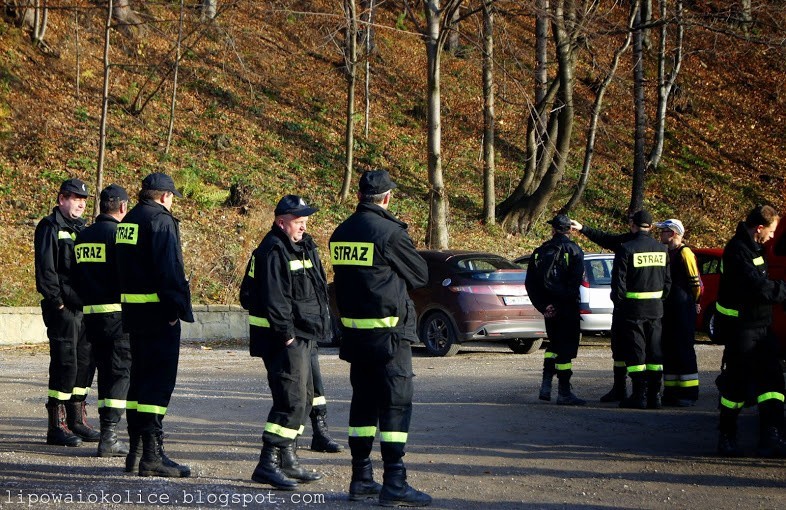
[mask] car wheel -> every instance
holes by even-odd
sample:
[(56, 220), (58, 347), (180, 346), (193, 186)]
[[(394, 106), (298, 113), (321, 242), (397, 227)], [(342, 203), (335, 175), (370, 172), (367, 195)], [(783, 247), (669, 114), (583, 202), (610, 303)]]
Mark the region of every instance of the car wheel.
[(423, 320), (421, 327), (421, 339), (430, 355), (435, 356), (453, 356), (460, 350), (460, 344), (456, 343), (456, 334), (452, 323), (447, 315), (439, 310), (431, 314)]
[(530, 354), (537, 351), (542, 346), (543, 338), (533, 339), (516, 338), (509, 341), (508, 344), (512, 351), (517, 354)]
[(719, 341), (717, 329), (717, 314), (714, 302), (705, 312), (705, 328), (712, 343), (717, 344), (722, 343)]

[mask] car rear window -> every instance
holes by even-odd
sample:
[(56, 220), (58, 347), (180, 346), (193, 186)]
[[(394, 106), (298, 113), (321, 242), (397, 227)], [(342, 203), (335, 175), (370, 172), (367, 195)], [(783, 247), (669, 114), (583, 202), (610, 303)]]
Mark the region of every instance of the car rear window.
[(587, 279), (591, 287), (594, 286), (611, 285), (611, 277), (613, 262), (613, 258), (603, 258), (601, 259), (595, 259), (585, 260), (585, 268)]
[(464, 258), (454, 262), (455, 267), (464, 276), (477, 280), (499, 282), (523, 282), (526, 277), (526, 271), (522, 270), (519, 266), (505, 259), (499, 258)]

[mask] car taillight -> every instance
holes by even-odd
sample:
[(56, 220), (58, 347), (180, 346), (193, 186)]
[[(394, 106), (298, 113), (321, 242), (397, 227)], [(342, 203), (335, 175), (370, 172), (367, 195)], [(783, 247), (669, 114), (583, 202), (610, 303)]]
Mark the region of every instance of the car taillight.
[(590, 285), (585, 273), (582, 278), (581, 285), (582, 286), (586, 288), (590, 288)]

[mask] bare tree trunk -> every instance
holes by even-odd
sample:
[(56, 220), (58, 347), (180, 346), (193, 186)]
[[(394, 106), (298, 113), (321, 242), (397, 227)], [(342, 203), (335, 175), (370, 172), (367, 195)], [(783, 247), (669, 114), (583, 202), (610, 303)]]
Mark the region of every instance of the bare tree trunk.
[(742, 0), (741, 13), (741, 23), (744, 34), (748, 35), (753, 22), (752, 9), (751, 0)]
[[(528, 120), (528, 143), (529, 151), (527, 165), (530, 170), (530, 184), (534, 180), (536, 169), (541, 161), (543, 144), (547, 141), (545, 140), (547, 125), (547, 106), (553, 99), (554, 95), (551, 96), (551, 101), (547, 100), (548, 84), (548, 66), (549, 20), (549, 0), (536, 0), (536, 26), (535, 69), (534, 73), (535, 85), (535, 102)], [(529, 145), (531, 135), (533, 144)], [(529, 130), (530, 123), (533, 131)], [(531, 191), (527, 185), (527, 192)]]
[(460, 9), (456, 9), (450, 19), (448, 26), (449, 31), (444, 50), (454, 56), (459, 48), (460, 38), (459, 26)]
[(492, 226), (495, 222), (495, 139), (494, 80), (493, 56), (494, 50), (494, 16), (493, 7), (487, 0), (483, 0), (483, 71), (484, 123), (483, 150), (483, 159), (484, 165), (483, 174), (484, 222)]
[(78, 105), (80, 98), (80, 91), (81, 69), (81, 52), (79, 34), (79, 10), (74, 10), (75, 18), (75, 55), (76, 61), (75, 100)]
[(201, 19), (204, 21), (208, 20), (212, 20), (216, 17), (217, 5), (217, 0), (202, 0), (201, 9)]
[(363, 21), (363, 17), (367, 15), (367, 22), (363, 37), (365, 53), (364, 93), (365, 112), (364, 117), (364, 136), (367, 138), (369, 134), (370, 118), (370, 80), (371, 82), (370, 66), (372, 46), (372, 31), (374, 7), (374, 0), (367, 0), (360, 4), (368, 3), (368, 13), (363, 13), (360, 20)]
[(642, 43), (644, 48), (650, 49), (652, 46), (650, 35), (650, 30), (649, 26), (652, 21), (652, 0), (642, 0), (641, 5), (641, 24), (645, 26), (642, 30)]
[(178, 35), (176, 45), (176, 52), (175, 65), (173, 79), (173, 87), (170, 108), (170, 115), (167, 140), (165, 145), (164, 154), (168, 154), (172, 139), (174, 126), (178, 79), (179, 65), (181, 58), (181, 51), (184, 11), (184, 0), (180, 0), (180, 6), (178, 30)]
[(645, 183), (646, 163), (645, 146), (646, 124), (643, 53), (643, 31), (641, 25), (641, 8), (636, 13), (634, 22), (633, 43), (633, 64), (634, 108), (635, 118), (633, 174), (631, 196), (628, 213), (631, 214), (641, 209), (643, 205), (643, 200)]
[(346, 46), (344, 51), (347, 83), (347, 94), (345, 140), (345, 165), (343, 182), (339, 198), (340, 202), (346, 200), (349, 194), (353, 168), (354, 128), (356, 70), (357, 66), (357, 37), (358, 23), (356, 4), (355, 0), (344, 0), (345, 15), (347, 24), (345, 42)]
[(35, 45), (44, 46), (44, 37), (46, 32), (48, 19), (48, 0), (35, 0), (34, 5), (33, 20), (31, 30), (31, 39)]
[(627, 25), (628, 30), (624, 42), (615, 52), (608, 72), (598, 88), (594, 102), (587, 133), (587, 137), (583, 164), (581, 173), (575, 190), (567, 204), (561, 209), (560, 213), (567, 214), (580, 202), (587, 185), (593, 156), (598, 123), (605, 93), (615, 74), (622, 56), (630, 46), (635, 15), (640, 5), (640, 0), (633, 0)]
[(142, 20), (130, 6), (130, 0), (115, 0), (112, 12), (115, 23), (115, 28), (120, 32), (127, 37), (133, 37), (136, 33), (138, 29), (142, 24)]
[(103, 177), (105, 157), (106, 137), (106, 128), (108, 112), (109, 92), (110, 62), (110, 36), (112, 24), (112, 0), (108, 0), (106, 21), (105, 26), (105, 35), (103, 61), (104, 69), (104, 75), (102, 97), (102, 108), (100, 124), (99, 143), (99, 149), (97, 165), (96, 182), (96, 198), (94, 202), (94, 216), (98, 216), (100, 209), (100, 192), (103, 188)]

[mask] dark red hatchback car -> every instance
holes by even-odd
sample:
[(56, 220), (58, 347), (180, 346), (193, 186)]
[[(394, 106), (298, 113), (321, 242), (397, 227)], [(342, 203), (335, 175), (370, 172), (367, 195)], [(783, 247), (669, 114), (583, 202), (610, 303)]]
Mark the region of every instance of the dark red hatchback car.
[(435, 356), (450, 356), (457, 353), (462, 343), (473, 341), (505, 341), (515, 353), (531, 353), (539, 348), (545, 335), (544, 319), (531, 303), (524, 284), (526, 272), (517, 265), (498, 255), (480, 252), (458, 251), (420, 251), (429, 267), (429, 281), (425, 287), (410, 292), (418, 313), (418, 333), (428, 352)]

